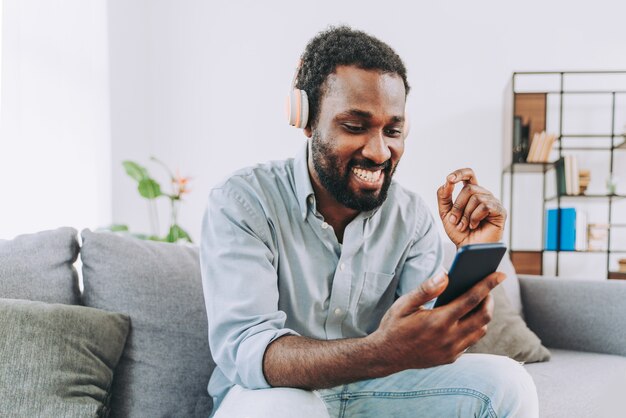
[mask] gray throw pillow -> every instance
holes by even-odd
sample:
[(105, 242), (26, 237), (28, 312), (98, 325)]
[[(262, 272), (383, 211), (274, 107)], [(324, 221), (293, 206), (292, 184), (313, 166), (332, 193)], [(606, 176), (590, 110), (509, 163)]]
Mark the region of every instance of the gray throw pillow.
[(11, 299), (0, 299), (0, 390), (0, 417), (106, 417), (108, 413), (107, 403), (114, 370), (122, 353), (129, 328), (129, 318), (123, 315), (84, 307)]
[(113, 417), (208, 417), (213, 403), (206, 390), (214, 366), (208, 344), (208, 328), (201, 281), (198, 252), (196, 247), (141, 240), (109, 233), (95, 233), (84, 229), (81, 256), (83, 264), (84, 305), (128, 314), (132, 321), (128, 341), (114, 379), (111, 407)]
[(12, 240), (0, 240), (0, 297), (5, 298), (36, 300), (52, 303), (79, 304), (80, 298), (77, 274), (72, 264), (76, 261), (79, 250), (77, 239), (77, 232), (74, 228), (65, 227), (54, 230), (18, 236)]
[(540, 340), (535, 333), (530, 330), (520, 315), (511, 305), (503, 287), (499, 286), (491, 291), (494, 302), (494, 309), (493, 318), (484, 337), (466, 351), (470, 353), (486, 353), (507, 356), (520, 362), (528, 363), (546, 361), (550, 359), (550, 353), (547, 348), (542, 345)]

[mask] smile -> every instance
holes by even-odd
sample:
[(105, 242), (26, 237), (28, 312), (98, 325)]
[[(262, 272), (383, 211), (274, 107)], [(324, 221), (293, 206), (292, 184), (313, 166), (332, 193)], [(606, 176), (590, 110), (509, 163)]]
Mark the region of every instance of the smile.
[(355, 167), (351, 169), (355, 176), (364, 182), (374, 184), (378, 182), (381, 178), (382, 172), (382, 168), (374, 171)]

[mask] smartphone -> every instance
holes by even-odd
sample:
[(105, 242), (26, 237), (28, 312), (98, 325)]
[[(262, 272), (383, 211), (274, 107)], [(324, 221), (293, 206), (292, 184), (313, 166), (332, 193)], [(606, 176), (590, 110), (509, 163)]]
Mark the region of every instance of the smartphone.
[(448, 286), (440, 296), (436, 300), (434, 307), (443, 306), (466, 292), (478, 282), (496, 271), (506, 251), (506, 246), (501, 243), (487, 243), (483, 244), (471, 244), (459, 248), (448, 274), (449, 281)]

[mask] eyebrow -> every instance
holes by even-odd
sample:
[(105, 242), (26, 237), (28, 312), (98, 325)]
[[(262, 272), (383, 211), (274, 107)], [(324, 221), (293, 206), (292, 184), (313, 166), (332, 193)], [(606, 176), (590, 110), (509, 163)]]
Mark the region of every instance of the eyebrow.
[[(364, 119), (372, 119), (373, 117), (372, 113), (365, 111), (357, 109), (350, 109), (337, 115), (339, 117), (355, 116)], [(399, 122), (403, 122), (405, 118), (402, 116), (392, 116), (392, 122), (395, 123)]]

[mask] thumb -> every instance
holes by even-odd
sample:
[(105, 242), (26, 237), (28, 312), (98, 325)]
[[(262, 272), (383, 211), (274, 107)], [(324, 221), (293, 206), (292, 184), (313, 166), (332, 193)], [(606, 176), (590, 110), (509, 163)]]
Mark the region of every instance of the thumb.
[(448, 282), (448, 277), (444, 269), (442, 267), (437, 273), (427, 280), (423, 282), (415, 289), (397, 300), (398, 305), (398, 310), (401, 315), (408, 315), (418, 310), (423, 305), (440, 295), (447, 286)]

